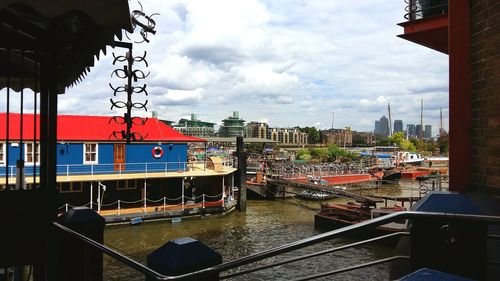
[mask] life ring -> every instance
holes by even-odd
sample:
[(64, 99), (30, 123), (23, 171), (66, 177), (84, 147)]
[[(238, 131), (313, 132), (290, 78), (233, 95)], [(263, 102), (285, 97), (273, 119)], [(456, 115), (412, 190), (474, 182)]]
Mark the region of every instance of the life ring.
[(158, 159), (162, 158), (163, 154), (164, 154), (163, 150), (161, 146), (157, 146), (152, 149), (152, 154), (153, 158)]

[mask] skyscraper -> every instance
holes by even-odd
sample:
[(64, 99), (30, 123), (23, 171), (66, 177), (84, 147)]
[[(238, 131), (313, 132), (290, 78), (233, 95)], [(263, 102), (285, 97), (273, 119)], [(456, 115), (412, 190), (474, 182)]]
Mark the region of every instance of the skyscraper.
[(432, 126), (430, 125), (425, 125), (425, 129), (423, 134), (425, 139), (431, 139), (432, 137)]
[(389, 124), (388, 119), (385, 115), (380, 118), (380, 130), (379, 134), (382, 136), (388, 136), (390, 135), (389, 128)]
[(407, 133), (408, 137), (415, 137), (416, 135), (416, 126), (413, 124), (408, 124), (407, 127)]
[(422, 135), (423, 137), (422, 125), (418, 124), (416, 126), (416, 136), (419, 140), (421, 137)]
[(380, 122), (379, 120), (375, 120), (375, 125), (374, 134), (376, 135), (380, 135)]
[(401, 120), (395, 120), (394, 123), (394, 133), (401, 132), (403, 132), (403, 121)]

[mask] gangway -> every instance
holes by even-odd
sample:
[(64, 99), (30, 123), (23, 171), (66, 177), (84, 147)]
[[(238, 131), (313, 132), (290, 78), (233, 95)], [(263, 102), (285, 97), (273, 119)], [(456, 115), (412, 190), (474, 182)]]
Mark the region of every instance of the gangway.
[(351, 199), (363, 204), (370, 205), (374, 205), (383, 201), (382, 199), (363, 195), (336, 188), (332, 186), (313, 184), (315, 183), (303, 183), (290, 180), (280, 179), (268, 179), (268, 185), (273, 185), (285, 187), (294, 187), (300, 189), (325, 193), (331, 194), (337, 197)]

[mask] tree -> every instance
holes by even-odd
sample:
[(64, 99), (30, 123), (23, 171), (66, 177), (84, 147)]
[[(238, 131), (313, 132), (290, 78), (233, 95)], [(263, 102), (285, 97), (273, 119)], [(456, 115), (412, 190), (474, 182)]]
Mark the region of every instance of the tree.
[(396, 132), (398, 133), (394, 133), (391, 137), (388, 138), (390, 144), (396, 145), (397, 146), (402, 150), (410, 151), (414, 151), (416, 150), (416, 146), (410, 141), (405, 139), (404, 134), (401, 132)]
[(309, 150), (310, 149), (300, 149), (297, 153), (297, 159), (301, 160), (310, 161), (312, 157), (311, 156)]
[(339, 159), (353, 159), (357, 156), (356, 155), (341, 148), (334, 144), (332, 144), (328, 146), (327, 150), (328, 160), (331, 162), (335, 161)]
[(320, 140), (320, 132), (314, 127), (307, 127), (303, 128), (299, 128), (300, 131), (308, 134), (308, 142), (312, 144), (318, 143)]
[(389, 146), (390, 144), (390, 139), (387, 137), (383, 137), (381, 138), (376, 140), (376, 145), (379, 146)]
[(449, 149), (449, 140), (446, 136), (446, 138), (440, 138), (438, 141), (439, 150), (441, 155), (448, 155)]
[(310, 149), (310, 154), (313, 159), (316, 159), (320, 161), (326, 160), (328, 154), (327, 149), (323, 148), (314, 148)]

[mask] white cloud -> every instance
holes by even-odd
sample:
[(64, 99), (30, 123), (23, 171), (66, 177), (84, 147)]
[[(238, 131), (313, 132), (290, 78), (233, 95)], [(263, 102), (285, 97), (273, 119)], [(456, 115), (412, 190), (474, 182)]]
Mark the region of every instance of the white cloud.
[(203, 100), (203, 89), (199, 88), (193, 90), (168, 90), (167, 93), (161, 96), (155, 96), (155, 102), (160, 105), (172, 106), (173, 105), (191, 105), (199, 103)]
[[(136, 68), (151, 71), (151, 74), (144, 82), (148, 84), (148, 111), (157, 110), (162, 118), (176, 120), (193, 112), (210, 122), (218, 123), (235, 109), (245, 121), (268, 120), (273, 126), (313, 126), (331, 127), (331, 112), (335, 112), (335, 127), (352, 126), (354, 130), (373, 130), (373, 121), (387, 114), (387, 102), (391, 103), (393, 119), (403, 119), (405, 123), (415, 123), (420, 113), (420, 100), (424, 98), (426, 122), (438, 128), (439, 107), (443, 107), (447, 113), (448, 99), (448, 56), (404, 40), (395, 36), (403, 32), (397, 23), (404, 21), (404, 0), (339, 1), (302, 1), (302, 0), (141, 0), (146, 15), (157, 12), (161, 15), (154, 18), (157, 21), (157, 34), (149, 37), (151, 43), (134, 45), (134, 54), (141, 54), (145, 49), (150, 68), (137, 64)], [(60, 111), (65, 113), (113, 114), (109, 111), (109, 98), (113, 95), (107, 83), (124, 83), (108, 77), (115, 67), (112, 66), (109, 52), (123, 53), (120, 49), (108, 51), (109, 54), (93, 67), (89, 76), (82, 84), (68, 90), (68, 94), (60, 96)]]

